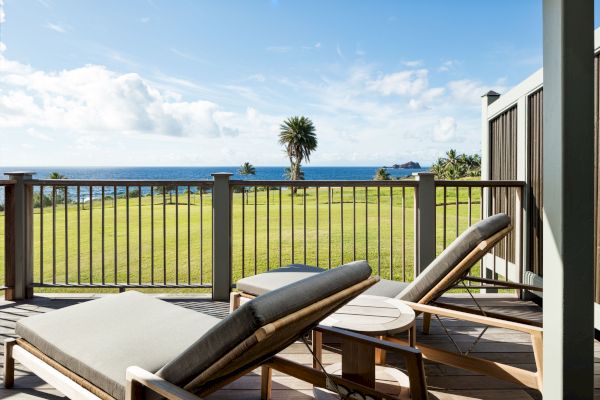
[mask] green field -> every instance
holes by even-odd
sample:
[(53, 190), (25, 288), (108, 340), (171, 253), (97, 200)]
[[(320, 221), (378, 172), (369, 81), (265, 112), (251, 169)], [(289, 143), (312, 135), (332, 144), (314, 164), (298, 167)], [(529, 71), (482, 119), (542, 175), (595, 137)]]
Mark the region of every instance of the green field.
[[(34, 208), (34, 281), (48, 283), (58, 283), (117, 283), (148, 283), (153, 279), (155, 283), (186, 284), (210, 283), (212, 263), (212, 206), (210, 193), (204, 193), (201, 207), (199, 193), (188, 194), (180, 193), (177, 207), (174, 195), (163, 204), (163, 195), (154, 196), (154, 205), (150, 196), (123, 198), (105, 198), (103, 217), (101, 201), (94, 199), (91, 214), (89, 203), (82, 203), (78, 212), (77, 204), (60, 202), (53, 216), (52, 207)], [(292, 195), (290, 190), (270, 190), (268, 198), (265, 189), (233, 194), (232, 249), (233, 280), (263, 271), (293, 262), (332, 267), (356, 259), (367, 259), (375, 272), (386, 278), (413, 280), (414, 258), (414, 190), (397, 187), (390, 198), (390, 188), (356, 188), (355, 192), (350, 188), (321, 188), (317, 194), (313, 187)], [(448, 187), (446, 203), (446, 242), (450, 243), (455, 238), (457, 229), (456, 189)], [(468, 191), (462, 187), (459, 191), (458, 233), (469, 225)], [(437, 188), (437, 252), (443, 250), (443, 189)], [(480, 191), (472, 190), (471, 221), (478, 221), (480, 213)], [(65, 288), (44, 288), (39, 291), (65, 291)], [(151, 244), (153, 218), (154, 250)], [(176, 289), (180, 291), (197, 291), (201, 289)], [(4, 223), (4, 215), (0, 213), (0, 224)], [(129, 227), (126, 217), (129, 209)], [(129, 230), (129, 247), (126, 239)], [(1, 237), (0, 248), (5, 243)], [(0, 257), (5, 255), (1, 248)], [(55, 229), (53, 239), (53, 218)]]

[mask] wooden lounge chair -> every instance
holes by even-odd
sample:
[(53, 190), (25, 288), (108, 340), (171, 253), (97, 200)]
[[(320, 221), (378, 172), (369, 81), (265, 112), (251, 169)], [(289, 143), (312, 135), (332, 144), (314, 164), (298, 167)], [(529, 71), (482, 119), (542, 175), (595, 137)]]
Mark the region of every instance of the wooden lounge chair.
[[(444, 316), (482, 324), (488, 326), (508, 329), (530, 334), (537, 371), (530, 371), (504, 364), (436, 348), (417, 343), (416, 347), (420, 349), (426, 359), (484, 374), (540, 390), (542, 386), (542, 331), (541, 324), (511, 316), (476, 309), (441, 303), (437, 301), (441, 295), (465, 280), (473, 280), (513, 289), (542, 290), (538, 288), (509, 282), (470, 277), (467, 275), (472, 266), (477, 262), (512, 230), (510, 217), (504, 214), (498, 214), (480, 221), (469, 228), (454, 241), (411, 283), (383, 280), (363, 293), (400, 299), (410, 305), (417, 314), (423, 314), (423, 332), (428, 333), (432, 315)], [(231, 307), (235, 308), (247, 298), (251, 298), (310, 276), (319, 276), (325, 269), (301, 265), (293, 265), (243, 279), (237, 282), (238, 291), (231, 294)], [(389, 342), (407, 344), (406, 341), (393, 337), (385, 337)]]
[[(275, 355), (301, 337), (321, 320), (378, 281), (378, 277), (371, 277), (371, 268), (365, 263), (352, 263), (313, 279), (307, 279), (249, 302), (222, 320), (208, 315), (179, 307), (137, 292), (129, 292), (84, 303), (18, 321), (16, 331), (20, 338), (5, 341), (4, 384), (9, 389), (14, 383), (15, 359), (70, 398), (97, 400), (157, 398), (197, 400), (263, 365), (263, 382), (272, 368), (284, 369), (287, 374), (306, 380), (314, 385), (341, 391), (355, 391), (374, 398), (384, 398), (379, 392), (344, 378), (330, 378), (322, 371), (281, 359)], [(368, 341), (374, 346), (398, 352), (406, 356), (413, 399), (427, 399), (421, 354), (417, 349), (342, 332), (333, 332), (350, 341)], [(269, 385), (264, 383), (263, 398), (269, 398)]]

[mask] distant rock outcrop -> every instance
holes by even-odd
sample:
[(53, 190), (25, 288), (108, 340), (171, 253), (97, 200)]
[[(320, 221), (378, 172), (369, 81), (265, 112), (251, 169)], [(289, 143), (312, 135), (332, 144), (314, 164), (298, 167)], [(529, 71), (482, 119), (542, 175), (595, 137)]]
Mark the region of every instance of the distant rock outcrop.
[(399, 168), (406, 169), (420, 169), (421, 167), (419, 163), (418, 162), (411, 161), (401, 164), (394, 164), (393, 167), (395, 169), (401, 169)]

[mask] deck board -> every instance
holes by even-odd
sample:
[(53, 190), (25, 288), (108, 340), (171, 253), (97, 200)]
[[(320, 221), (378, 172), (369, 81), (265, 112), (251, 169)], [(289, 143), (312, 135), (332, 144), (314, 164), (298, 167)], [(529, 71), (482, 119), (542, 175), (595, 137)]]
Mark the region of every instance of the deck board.
[[(426, 369), (431, 399), (488, 399), (540, 399), (541, 395), (537, 391), (525, 389), (516, 385), (448, 366), (426, 362)], [(535, 368), (528, 335), (513, 332), (498, 328), (490, 328), (485, 333), (473, 353), (479, 356), (529, 369)], [(0, 340), (14, 336), (15, 322), (21, 318), (61, 308), (99, 297), (93, 294), (41, 295), (30, 301), (17, 303), (0, 300)], [(0, 389), (0, 399), (29, 400), (48, 399), (52, 400), (65, 399), (61, 394), (17, 364), (15, 390)], [(487, 295), (477, 298), (485, 309), (541, 320), (541, 309), (532, 302), (523, 302), (504, 295)], [(256, 370), (209, 397), (209, 399), (260, 399), (260, 370)], [(313, 399), (311, 385), (274, 371), (273, 399)], [(222, 318), (228, 313), (228, 303), (214, 302), (203, 296), (167, 295), (160, 298), (187, 308)], [(467, 322), (444, 318), (443, 322), (451, 331), (459, 346), (467, 348), (471, 342), (482, 330), (481, 326)], [(455, 347), (445, 335), (442, 327), (433, 319), (430, 335), (419, 335), (419, 341), (451, 350)], [(283, 352), (282, 356), (307, 365), (313, 362), (303, 343), (295, 343)], [(452, 295), (442, 300), (456, 304), (469, 305), (472, 300), (460, 295)], [(597, 384), (600, 389), (600, 345), (595, 343)], [(339, 362), (339, 355), (325, 350), (324, 365)], [(391, 357), (389, 362), (394, 363), (395, 359)], [(600, 398), (599, 389), (595, 397)]]

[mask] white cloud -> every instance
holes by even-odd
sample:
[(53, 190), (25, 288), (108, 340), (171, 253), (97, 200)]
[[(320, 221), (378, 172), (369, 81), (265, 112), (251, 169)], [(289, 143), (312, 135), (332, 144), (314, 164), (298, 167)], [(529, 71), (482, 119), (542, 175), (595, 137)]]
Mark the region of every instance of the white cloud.
[(136, 73), (120, 74), (101, 66), (89, 65), (79, 68), (54, 72), (37, 71), (26, 65), (2, 59), (0, 63), (0, 128), (17, 128), (71, 132), (77, 135), (117, 132), (121, 134), (146, 134), (176, 136), (198, 136), (215, 137), (233, 131), (216, 120), (221, 108), (216, 104), (206, 100), (188, 101), (178, 101), (176, 96), (166, 95)]
[(454, 99), (467, 104), (476, 105), (480, 104), (482, 95), (489, 90), (489, 86), (484, 86), (481, 82), (468, 79), (450, 81), (447, 85), (451, 95)]
[(4, 9), (4, 0), (0, 0), (0, 23), (4, 23), (6, 19), (6, 15)]
[(146, 24), (144, 23), (148, 23), (151, 19), (150, 17), (141, 17), (140, 20), (140, 22)]
[(438, 67), (438, 71), (441, 72), (446, 72), (456, 67), (459, 63), (459, 61), (455, 60), (446, 60)]
[(433, 139), (437, 142), (447, 142), (455, 138), (456, 130), (457, 132), (457, 123), (454, 117), (445, 117), (440, 119), (434, 127), (433, 132)]
[(63, 34), (67, 32), (67, 29), (64, 27), (58, 24), (48, 22), (43, 26), (48, 29), (59, 33), (63, 33)]
[(401, 96), (406, 95), (416, 95), (421, 93), (428, 87), (428, 71), (425, 69), (421, 69), (417, 70), (412, 70), (402, 71), (382, 76), (381, 78), (369, 82), (368, 85), (369, 89), (380, 93), (387, 96), (392, 94)]

